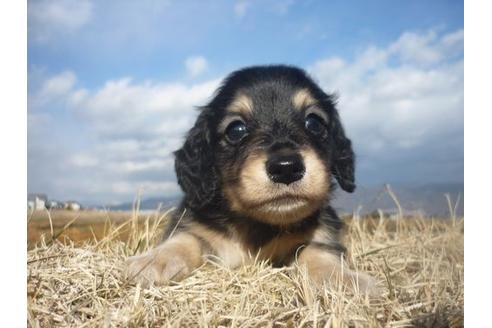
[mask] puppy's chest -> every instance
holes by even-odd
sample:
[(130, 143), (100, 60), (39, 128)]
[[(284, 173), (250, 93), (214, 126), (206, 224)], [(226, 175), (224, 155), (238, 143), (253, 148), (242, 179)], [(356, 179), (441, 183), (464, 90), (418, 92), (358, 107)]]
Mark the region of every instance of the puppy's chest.
[(275, 265), (282, 265), (293, 260), (296, 251), (302, 246), (308, 244), (311, 239), (311, 234), (304, 232), (302, 233), (286, 233), (280, 234), (276, 236), (270, 240), (265, 244), (257, 248), (257, 253), (259, 257), (265, 260), (269, 260)]
[(235, 224), (230, 224), (226, 231), (219, 231), (205, 224), (196, 222), (187, 226), (186, 230), (198, 237), (203, 241), (205, 246), (203, 250), (205, 256), (209, 255), (218, 260), (227, 267), (234, 268), (247, 263), (252, 263), (256, 259), (269, 261), (274, 265), (285, 265), (290, 263), (294, 259), (296, 251), (303, 245), (307, 245), (316, 238), (320, 229), (316, 221), (311, 223), (303, 224), (287, 230), (264, 225), (253, 224), (246, 222)]
[(273, 264), (278, 266), (288, 264), (294, 259), (296, 250), (300, 247), (309, 243), (312, 238), (312, 231), (288, 232), (280, 232), (268, 234), (264, 231), (236, 231), (231, 234), (229, 241), (230, 247), (216, 250), (218, 254), (229, 267), (234, 267), (242, 263), (251, 263), (256, 259), (269, 261)]

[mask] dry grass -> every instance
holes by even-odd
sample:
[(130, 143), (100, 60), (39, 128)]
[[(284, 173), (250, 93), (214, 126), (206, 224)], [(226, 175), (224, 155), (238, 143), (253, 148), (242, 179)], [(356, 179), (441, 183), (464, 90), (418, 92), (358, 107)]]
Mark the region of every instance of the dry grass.
[[(28, 302), (28, 325), (34, 327), (66, 326), (89, 327), (140, 327), (171, 326), (284, 327), (459, 327), (463, 325), (464, 287), (463, 220), (434, 220), (419, 218), (395, 220), (386, 219), (348, 220), (345, 243), (350, 251), (349, 260), (355, 269), (368, 272), (378, 278), (385, 293), (378, 301), (344, 293), (341, 289), (317, 291), (313, 289), (302, 272), (287, 268), (274, 269), (263, 262), (232, 271), (213, 263), (208, 263), (182, 282), (165, 287), (144, 289), (128, 283), (123, 277), (124, 261), (127, 256), (146, 250), (156, 242), (160, 229), (156, 226), (167, 218), (165, 213), (150, 216), (144, 224), (138, 224), (134, 218), (121, 225), (109, 226), (107, 236), (102, 239), (93, 239), (77, 246), (69, 240), (62, 243), (47, 236), (28, 252), (27, 292)], [(126, 242), (120, 240), (118, 233), (129, 226), (133, 231)]]
[[(120, 224), (134, 219), (134, 215), (130, 212), (85, 210), (81, 211), (74, 211), (59, 209), (49, 211), (45, 210), (27, 211), (28, 220), (27, 231), (28, 248), (31, 249), (34, 244), (40, 240), (42, 235), (55, 236), (58, 240), (62, 241), (67, 237), (72, 240), (77, 242), (87, 240), (93, 238), (100, 239), (107, 235), (110, 231), (112, 226)], [(127, 224), (117, 231), (120, 239), (127, 240), (130, 233), (130, 225)], [(138, 221), (145, 223), (149, 217), (140, 213)], [(155, 214), (151, 219), (155, 220)]]

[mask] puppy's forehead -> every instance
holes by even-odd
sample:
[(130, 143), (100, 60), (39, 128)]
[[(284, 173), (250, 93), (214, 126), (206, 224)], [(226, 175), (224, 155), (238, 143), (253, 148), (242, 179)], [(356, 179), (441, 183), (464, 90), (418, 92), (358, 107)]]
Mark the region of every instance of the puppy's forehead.
[(305, 87), (281, 86), (271, 85), (259, 85), (237, 91), (226, 109), (227, 113), (238, 114), (248, 117), (255, 116), (262, 112), (279, 113), (292, 110), (301, 111), (313, 105), (317, 104), (317, 100), (309, 89)]

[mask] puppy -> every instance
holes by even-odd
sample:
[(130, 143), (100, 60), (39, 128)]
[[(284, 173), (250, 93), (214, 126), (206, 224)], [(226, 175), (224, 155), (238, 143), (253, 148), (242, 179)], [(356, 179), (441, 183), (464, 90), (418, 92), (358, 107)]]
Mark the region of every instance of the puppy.
[(218, 259), (227, 267), (234, 268), (251, 262), (256, 258), (269, 261), (277, 266), (298, 264), (306, 269), (310, 278), (318, 285), (340, 281), (350, 288), (356, 286), (359, 291), (373, 292), (374, 282), (369, 276), (351, 271), (343, 263), (344, 248), (339, 239), (342, 222), (329, 204), (336, 180), (343, 190), (351, 193), (354, 189), (354, 155), (350, 140), (346, 137), (332, 96), (324, 93), (303, 70), (288, 66), (259, 66), (247, 68), (234, 72), (227, 77), (209, 104), (203, 107), (182, 148), (175, 152), (175, 166), (178, 182), (185, 194), (179, 209), (169, 225), (162, 243), (151, 251), (128, 259), (127, 275), (143, 283), (163, 284), (184, 278), (201, 265), (208, 256)]

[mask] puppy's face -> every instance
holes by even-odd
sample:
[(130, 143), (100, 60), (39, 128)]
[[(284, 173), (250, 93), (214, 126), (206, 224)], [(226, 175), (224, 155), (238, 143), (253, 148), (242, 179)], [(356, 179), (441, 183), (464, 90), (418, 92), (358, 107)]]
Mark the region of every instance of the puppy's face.
[(218, 140), (217, 155), (217, 164), (222, 179), (223, 191), (231, 208), (235, 211), (266, 222), (276, 224), (288, 224), (308, 216), (318, 209), (327, 196), (330, 183), (330, 149), (327, 145), (329, 116), (321, 107), (308, 89), (293, 85), (287, 87), (263, 82), (259, 82), (249, 86), (245, 86), (237, 90), (230, 103), (225, 109), (217, 129)]
[(336, 177), (344, 190), (353, 191), (353, 155), (349, 141), (344, 135), (331, 97), (327, 95), (301, 70), (284, 66), (270, 66), (249, 68), (231, 74), (218, 91), (215, 97), (204, 109), (190, 133), (184, 147), (177, 152), (176, 168), (179, 182), (185, 191), (188, 205), (193, 208), (207, 207), (224, 200), (229, 210), (236, 214), (272, 224), (281, 225), (290, 224), (305, 218), (319, 209), (328, 196), (332, 177)]

